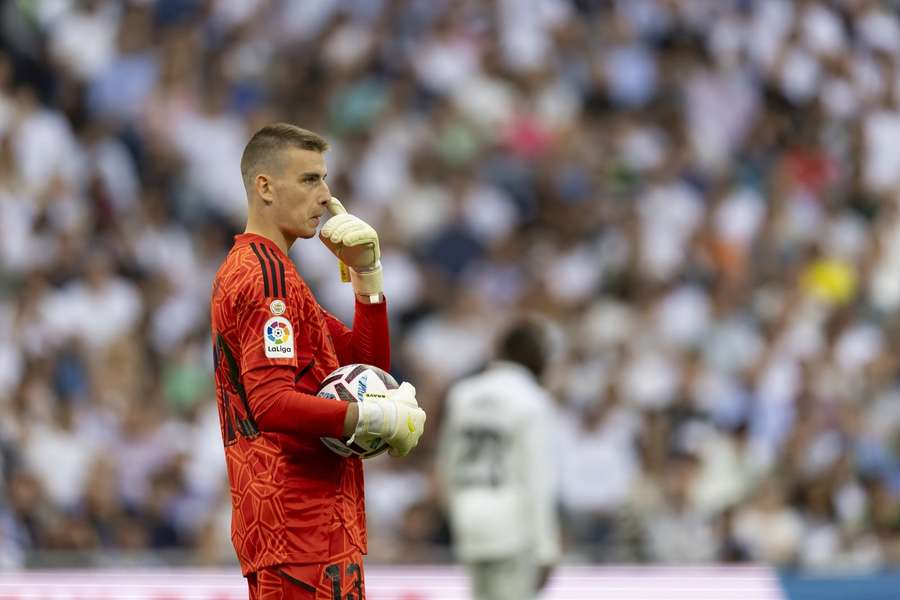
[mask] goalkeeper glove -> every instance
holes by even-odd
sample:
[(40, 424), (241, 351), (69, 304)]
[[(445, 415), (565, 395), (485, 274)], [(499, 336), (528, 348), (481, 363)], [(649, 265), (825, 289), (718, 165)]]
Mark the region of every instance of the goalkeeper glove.
[(405, 381), (397, 389), (384, 392), (364, 393), (362, 401), (357, 403), (359, 416), (355, 430), (351, 440), (358, 435), (377, 436), (384, 440), (391, 448), (388, 452), (393, 456), (406, 456), (416, 445), (424, 430), (425, 412), (418, 406), (415, 396), (415, 388)]
[(380, 301), (383, 288), (383, 278), (380, 260), (380, 251), (377, 233), (372, 227), (357, 217), (348, 213), (338, 199), (332, 197), (327, 204), (327, 209), (332, 215), (319, 232), (320, 239), (339, 260), (350, 268), (350, 279), (356, 294), (367, 297), (373, 302)]

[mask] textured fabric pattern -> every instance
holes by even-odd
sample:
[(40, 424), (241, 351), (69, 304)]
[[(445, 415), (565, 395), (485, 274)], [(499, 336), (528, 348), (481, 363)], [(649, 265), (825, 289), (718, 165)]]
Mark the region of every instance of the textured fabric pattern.
[[(235, 244), (215, 278), (211, 310), (216, 366), (216, 390), (233, 506), (232, 540), (245, 575), (270, 566), (292, 563), (318, 563), (330, 557), (330, 534), (336, 529), (343, 529), (354, 551), (366, 552), (366, 538), (362, 467), (360, 459), (339, 457), (326, 449), (317, 435), (294, 435), (257, 428), (253, 412), (266, 410), (255, 399), (265, 396), (260, 389), (265, 383), (249, 387), (251, 397), (247, 398), (245, 381), (284, 381), (284, 369), (291, 370), (296, 396), (292, 401), (322, 404), (322, 400), (313, 396), (324, 378), (339, 365), (340, 358), (352, 359), (355, 334), (321, 309), (289, 259), (270, 240), (250, 234), (237, 235)], [(290, 322), (293, 330), (293, 357), (269, 358), (264, 349), (265, 325), (275, 316)], [(387, 317), (383, 306), (380, 313), (366, 311), (376, 321)], [(360, 326), (361, 331), (379, 331), (382, 325)], [(385, 350), (371, 358), (384, 363)], [(378, 350), (379, 344), (369, 341), (362, 346)], [(336, 348), (331, 332), (336, 334), (341, 346)]]

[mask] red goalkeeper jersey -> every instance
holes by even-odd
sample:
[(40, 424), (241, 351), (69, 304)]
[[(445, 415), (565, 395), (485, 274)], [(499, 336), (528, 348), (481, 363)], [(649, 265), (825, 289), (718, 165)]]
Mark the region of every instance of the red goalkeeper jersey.
[(352, 331), (320, 307), (290, 259), (269, 239), (253, 234), (240, 234), (217, 274), (212, 289), (211, 320), (214, 354), (216, 392), (232, 500), (232, 538), (244, 575), (272, 565), (326, 562), (335, 535), (343, 535), (352, 547), (366, 553), (366, 536), (362, 463), (358, 458), (343, 458), (324, 448), (320, 436), (340, 437), (347, 408), (346, 403), (315, 396), (322, 380), (340, 365), (359, 362), (389, 369), (390, 356), (386, 304), (356, 304)]

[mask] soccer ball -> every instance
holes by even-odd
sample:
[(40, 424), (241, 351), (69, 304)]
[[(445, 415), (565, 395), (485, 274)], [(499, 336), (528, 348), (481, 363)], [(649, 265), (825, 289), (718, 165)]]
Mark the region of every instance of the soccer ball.
[[(350, 402), (360, 401), (366, 392), (382, 392), (398, 388), (399, 384), (390, 374), (377, 367), (364, 364), (352, 364), (338, 368), (326, 377), (317, 395), (321, 397)], [(355, 456), (361, 458), (371, 458), (388, 450), (389, 446), (379, 436), (359, 435), (348, 445), (346, 440), (328, 437), (320, 438), (326, 447), (337, 454), (346, 457)]]

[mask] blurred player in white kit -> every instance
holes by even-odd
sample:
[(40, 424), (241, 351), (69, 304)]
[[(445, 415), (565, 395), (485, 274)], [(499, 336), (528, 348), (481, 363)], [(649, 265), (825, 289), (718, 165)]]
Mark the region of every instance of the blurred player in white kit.
[(519, 319), (504, 331), (498, 339), (496, 359), (485, 371), (455, 383), (448, 393), (439, 454), (438, 467), (451, 527), (455, 555), (468, 569), (475, 598), (479, 600), (523, 600), (535, 597), (544, 586), (560, 554), (559, 529), (556, 508), (556, 474), (552, 458), (551, 435), (554, 420), (551, 397), (539, 382), (548, 362), (549, 330), (536, 319)]

